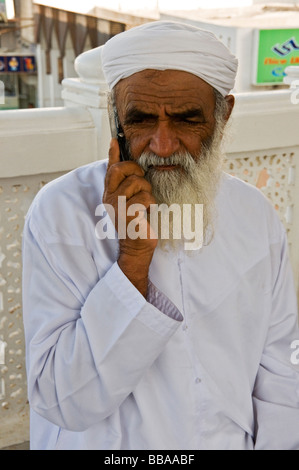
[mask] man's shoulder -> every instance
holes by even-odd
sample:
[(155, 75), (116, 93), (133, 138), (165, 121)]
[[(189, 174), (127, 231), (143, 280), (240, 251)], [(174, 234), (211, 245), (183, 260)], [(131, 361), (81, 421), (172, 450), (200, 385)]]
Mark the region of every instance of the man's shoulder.
[(104, 188), (104, 181), (107, 165), (107, 160), (103, 161), (98, 161), (77, 168), (47, 183), (39, 192), (34, 199), (32, 207), (42, 206), (44, 209), (48, 209), (53, 204), (59, 210), (59, 205), (64, 202), (83, 204), (94, 197), (98, 199)]
[(101, 202), (104, 189), (104, 182), (107, 165), (107, 161), (105, 160), (91, 163), (75, 169), (46, 184), (39, 192), (34, 199), (28, 212), (26, 218), (30, 223), (31, 227), (35, 227), (41, 235), (52, 233), (53, 237), (57, 233), (62, 234), (64, 233), (71, 234), (78, 226), (85, 227), (93, 221), (96, 208)]
[(231, 195), (238, 194), (245, 197), (248, 196), (255, 198), (261, 199), (261, 198), (265, 199), (265, 197), (261, 191), (261, 190), (249, 183), (235, 176), (224, 172), (223, 174), (221, 188), (225, 191), (231, 193)]
[(219, 199), (230, 202), (230, 204), (241, 207), (254, 209), (259, 207), (261, 211), (262, 210), (274, 210), (273, 206), (271, 202), (260, 189), (245, 181), (235, 176), (231, 175), (227, 173), (223, 173), (222, 181), (220, 187), (219, 195)]
[(249, 225), (255, 227), (262, 235), (263, 231), (271, 240), (280, 239), (284, 229), (278, 213), (273, 204), (263, 192), (258, 188), (249, 183), (229, 174), (224, 173), (218, 196), (218, 204), (221, 209), (227, 215), (229, 214), (238, 226), (244, 228)]

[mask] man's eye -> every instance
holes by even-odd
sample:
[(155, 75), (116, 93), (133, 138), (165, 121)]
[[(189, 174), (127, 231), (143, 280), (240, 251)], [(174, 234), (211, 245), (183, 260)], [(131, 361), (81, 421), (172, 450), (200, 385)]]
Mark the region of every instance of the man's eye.
[(179, 124), (187, 125), (191, 126), (195, 126), (200, 125), (205, 123), (205, 120), (203, 116), (198, 114), (190, 116), (186, 115), (177, 116), (173, 119)]
[(199, 118), (185, 118), (180, 120), (180, 123), (185, 124), (191, 126), (196, 126), (204, 123), (204, 120)]
[(185, 119), (182, 121), (190, 125), (197, 125), (201, 123), (201, 121), (197, 120), (189, 119)]
[(137, 118), (139, 119), (135, 119), (130, 123), (133, 125), (143, 124), (144, 123), (148, 121), (148, 119), (144, 118)]

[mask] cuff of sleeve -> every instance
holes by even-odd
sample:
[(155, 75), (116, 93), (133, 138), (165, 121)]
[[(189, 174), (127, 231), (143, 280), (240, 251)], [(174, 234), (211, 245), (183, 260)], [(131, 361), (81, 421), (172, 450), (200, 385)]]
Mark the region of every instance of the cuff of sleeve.
[(149, 281), (149, 294), (147, 299), (137, 290), (121, 270), (116, 261), (104, 278), (105, 282), (123, 306), (125, 311), (130, 312), (131, 318), (135, 318), (142, 323), (153, 330), (161, 336), (169, 336), (176, 330), (183, 318), (181, 314), (174, 304), (160, 291)]
[(133, 285), (125, 275), (120, 268), (117, 262), (115, 262), (110, 269), (106, 274), (104, 278), (105, 283), (109, 286), (109, 288), (114, 294), (117, 298), (120, 303), (122, 303), (125, 309), (130, 312), (132, 318), (136, 316), (146, 303), (146, 299), (144, 297)]
[(148, 286), (147, 301), (163, 313), (173, 319), (177, 321), (183, 321), (183, 316), (174, 304), (170, 300), (167, 296), (160, 291), (150, 280)]

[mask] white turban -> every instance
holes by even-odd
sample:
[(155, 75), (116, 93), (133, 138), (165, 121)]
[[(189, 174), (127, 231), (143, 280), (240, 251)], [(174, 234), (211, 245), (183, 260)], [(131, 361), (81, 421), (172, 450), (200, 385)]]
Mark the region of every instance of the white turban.
[(101, 55), (104, 74), (110, 90), (122, 79), (146, 69), (164, 70), (168, 69), (185, 71), (193, 74), (201, 78), (225, 96), (233, 89), (237, 70), (238, 62), (225, 45), (211, 32), (183, 23), (168, 21), (155, 21), (134, 28), (114, 36), (103, 46)]

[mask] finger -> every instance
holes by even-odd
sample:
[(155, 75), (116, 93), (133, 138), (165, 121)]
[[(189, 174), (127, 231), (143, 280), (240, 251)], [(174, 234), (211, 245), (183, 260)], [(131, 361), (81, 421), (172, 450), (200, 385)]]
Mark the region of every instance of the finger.
[(134, 175), (138, 177), (144, 177), (144, 171), (136, 162), (130, 161), (122, 162), (115, 163), (107, 170), (106, 179), (105, 183), (107, 191), (111, 193), (116, 191), (124, 180), (129, 177)]
[(119, 192), (120, 190), (121, 194), (126, 196), (127, 200), (134, 196), (134, 195), (139, 193), (142, 191), (147, 192), (151, 194), (152, 192), (152, 187), (150, 183), (142, 177), (135, 175), (133, 175), (128, 177), (121, 183), (119, 187)]
[(146, 191), (141, 191), (138, 193), (133, 195), (127, 202), (127, 208), (131, 205), (140, 204), (144, 206), (147, 211), (149, 209), (151, 205), (156, 205), (156, 201), (153, 195), (150, 193)]
[(113, 138), (110, 142), (109, 153), (108, 152), (109, 157), (108, 162), (108, 169), (114, 164), (120, 162), (120, 154), (119, 145), (117, 139)]

